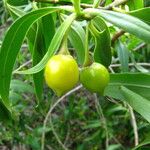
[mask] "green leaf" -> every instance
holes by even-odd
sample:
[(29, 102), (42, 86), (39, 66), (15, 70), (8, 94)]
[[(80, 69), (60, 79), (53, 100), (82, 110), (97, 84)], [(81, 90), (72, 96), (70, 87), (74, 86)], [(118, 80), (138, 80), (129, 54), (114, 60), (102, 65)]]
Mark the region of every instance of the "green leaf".
[(129, 12), (129, 14), (138, 18), (150, 25), (150, 14), (149, 16), (150, 12), (150, 8), (145, 8), (138, 10)]
[(74, 21), (71, 27), (69, 34), (69, 39), (74, 48), (75, 48), (75, 52), (77, 53), (77, 56), (79, 64), (80, 64), (82, 65), (84, 61), (85, 55), (85, 32), (81, 25), (78, 23), (80, 22)]
[(99, 17), (95, 17), (94, 20), (93, 18), (90, 24), (90, 30), (95, 39), (94, 57), (95, 62), (98, 62), (106, 66), (107, 68), (110, 64), (111, 62), (111, 45), (110, 34), (107, 26), (103, 20)]
[(129, 68), (128, 66), (129, 60), (129, 53), (127, 48), (119, 39), (115, 44), (115, 48), (117, 51), (119, 60), (121, 64), (121, 71), (124, 72), (128, 72)]
[(28, 0), (7, 0), (8, 3), (12, 5), (17, 6), (28, 4)]
[(95, 16), (98, 15), (102, 17), (107, 21), (124, 30), (132, 34), (148, 43), (150, 43), (150, 26), (139, 19), (135, 17), (125, 14), (117, 12), (106, 10), (101, 10), (89, 8), (84, 11), (85, 14), (86, 12), (86, 15), (91, 15)]
[(1, 98), (0, 100), (0, 121), (6, 122), (10, 122), (11, 120), (11, 113), (2, 102)]
[(126, 4), (128, 5), (130, 10), (134, 10), (139, 9), (144, 7), (144, 3), (143, 0), (129, 0)]
[(7, 3), (7, 8), (10, 14), (15, 21), (17, 18), (22, 16), (25, 15), (25, 12), (20, 9), (19, 9), (16, 7), (12, 6)]
[[(26, 35), (29, 47), (30, 52), (33, 53), (33, 48), (34, 46), (36, 33), (37, 27), (36, 23), (34, 23), (27, 33)], [(15, 20), (21, 17), (26, 14), (23, 10), (19, 9), (16, 7), (12, 6), (7, 3), (7, 9), (8, 9), (10, 14), (14, 20)]]
[[(50, 7), (52, 8), (45, 8), (30, 12), (14, 22), (7, 32), (7, 33), (3, 41), (0, 53), (0, 58), (1, 56), (0, 63), (0, 94), (2, 98), (2, 101), (5, 106), (9, 108), (9, 103), (10, 103), (8, 99), (10, 82), (11, 78), (12, 71), (14, 66), (17, 55), (20, 49), (25, 36), (29, 28), (35, 21), (44, 16), (51, 13), (56, 11), (60, 9), (58, 8), (54, 8)], [(11, 62), (10, 60), (11, 58)]]
[(144, 98), (136, 93), (135, 93), (127, 88), (123, 86), (121, 86), (120, 89), (120, 91), (123, 96), (123, 100), (129, 103), (130, 106), (136, 111), (140, 114), (150, 123), (150, 101)]
[(52, 40), (47, 52), (41, 61), (35, 66), (34, 67), (24, 71), (18, 71), (15, 73), (22, 74), (33, 74), (38, 72), (42, 70), (45, 66), (47, 62), (50, 58), (52, 56), (56, 53), (60, 45), (62, 40), (65, 33), (71, 25), (74, 20), (76, 16), (77, 15), (73, 14), (69, 16), (62, 24), (58, 29), (55, 34)]
[[(45, 16), (40, 20), (38, 22), (38, 29), (36, 39), (34, 46), (33, 53), (33, 66), (40, 62), (43, 57), (47, 51), (49, 45), (53, 37), (55, 32), (55, 28), (53, 19), (51, 14), (46, 16)], [(34, 86), (35, 88), (37, 100), (38, 105), (39, 103), (42, 99), (43, 89), (43, 85), (44, 77), (43, 70), (33, 75)]]
[(120, 86), (124, 86), (136, 93), (137, 93), (143, 97), (149, 100), (150, 100), (150, 74), (138, 73), (123, 73), (121, 74), (111, 74), (110, 77), (110, 82), (108, 86), (106, 87), (105, 91), (105, 95), (118, 99), (122, 99), (123, 98), (121, 93), (119, 92), (119, 88)]

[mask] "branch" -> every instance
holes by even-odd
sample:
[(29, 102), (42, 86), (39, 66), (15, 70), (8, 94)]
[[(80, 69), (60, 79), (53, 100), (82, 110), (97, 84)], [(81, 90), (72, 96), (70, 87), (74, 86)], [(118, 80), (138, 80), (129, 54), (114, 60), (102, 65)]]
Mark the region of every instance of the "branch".
[[(150, 67), (150, 63), (135, 63), (138, 65), (149, 67)], [(109, 66), (113, 68), (116, 67), (120, 67), (122, 65), (120, 64), (112, 64)], [(135, 66), (135, 64), (134, 63), (130, 63), (127, 65), (131, 66)]]
[(129, 0), (115, 0), (114, 2), (110, 4), (105, 7), (104, 8), (104, 9), (111, 10), (113, 9), (111, 8), (118, 6), (127, 2)]
[[(101, 1), (100, 6), (98, 6), (97, 8), (108, 10), (111, 10), (112, 8), (113, 7), (123, 4), (127, 1), (129, 0), (117, 0), (112, 3), (109, 5), (105, 7), (99, 7), (102, 6), (104, 6), (105, 2), (105, 0), (104, 0), (102, 1)], [(33, 0), (36, 2), (48, 3), (53, 4), (68, 5), (73, 5), (71, 4), (73, 3), (64, 1), (52, 0)], [(79, 5), (83, 8), (93, 8), (93, 5), (92, 4), (88, 4), (82, 3)]]
[(113, 45), (115, 41), (125, 33), (125, 31), (123, 30), (121, 30), (115, 34), (112, 38), (112, 45)]
[(76, 91), (82, 88), (82, 85), (80, 85), (78, 86), (67, 93), (60, 98), (58, 99), (56, 103), (53, 103), (55, 104), (51, 107), (50, 108), (47, 114), (43, 123), (43, 129), (44, 129), (42, 133), (41, 144), (41, 150), (44, 150), (44, 146), (45, 136), (45, 129), (49, 118), (52, 112), (55, 108), (62, 100)]
[(128, 104), (129, 111), (131, 116), (131, 120), (133, 128), (134, 134), (135, 145), (136, 147), (139, 143), (138, 130), (136, 120), (132, 107)]
[[(55, 4), (68, 5), (73, 4), (70, 2), (63, 1), (53, 0), (34, 0), (36, 2), (46, 3)], [(33, 1), (33, 0), (32, 0), (32, 1)]]
[(103, 113), (102, 106), (101, 108), (100, 102), (99, 102), (96, 94), (94, 94), (95, 101), (95, 105), (98, 113), (100, 117), (103, 127), (105, 131), (106, 137), (106, 141), (105, 146), (106, 144), (106, 149), (108, 149), (109, 145), (109, 137), (107, 125), (106, 119)]
[(136, 51), (140, 49), (145, 47), (147, 44), (145, 43), (141, 43), (141, 44), (134, 48), (133, 51)]

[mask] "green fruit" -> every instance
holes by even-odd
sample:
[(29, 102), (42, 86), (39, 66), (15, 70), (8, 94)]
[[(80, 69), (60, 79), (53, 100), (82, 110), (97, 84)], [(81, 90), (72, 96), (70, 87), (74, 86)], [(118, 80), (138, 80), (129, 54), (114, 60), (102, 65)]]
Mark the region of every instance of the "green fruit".
[(108, 85), (110, 78), (108, 70), (101, 64), (97, 63), (94, 63), (90, 66), (82, 69), (80, 73), (80, 81), (83, 85), (85, 88), (94, 93), (100, 93), (98, 94), (103, 95), (104, 90), (107, 85)]
[(78, 66), (76, 62), (73, 58), (73, 57), (69, 55), (65, 55), (59, 54), (60, 55), (56, 55), (52, 57), (51, 57), (47, 64), (45, 68), (45, 79), (48, 86), (53, 90), (54, 90), (57, 95), (60, 96), (64, 94), (68, 91), (72, 89), (77, 83), (79, 79), (79, 73)]

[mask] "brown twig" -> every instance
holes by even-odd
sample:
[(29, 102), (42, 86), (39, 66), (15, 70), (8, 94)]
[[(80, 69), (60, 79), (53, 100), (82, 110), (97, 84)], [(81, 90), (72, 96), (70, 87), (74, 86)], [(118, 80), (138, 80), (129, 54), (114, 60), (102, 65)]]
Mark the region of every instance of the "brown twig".
[(111, 40), (112, 44), (113, 45), (115, 41), (125, 33), (125, 31), (123, 30), (121, 30), (115, 34), (112, 38), (112, 42)]

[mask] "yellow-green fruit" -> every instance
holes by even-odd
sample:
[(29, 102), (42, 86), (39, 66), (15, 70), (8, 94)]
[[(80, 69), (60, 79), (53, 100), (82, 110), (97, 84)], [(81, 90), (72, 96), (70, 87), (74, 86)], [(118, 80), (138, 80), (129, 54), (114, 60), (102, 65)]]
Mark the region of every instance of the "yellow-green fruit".
[(73, 88), (77, 83), (79, 79), (79, 73), (78, 66), (76, 62), (73, 58), (73, 57), (69, 55), (65, 55), (59, 54), (60, 55), (55, 55), (52, 57), (50, 59), (47, 64), (45, 68), (45, 79), (48, 86), (53, 90), (54, 90), (57, 95), (60, 96), (62, 95)]
[(80, 73), (80, 80), (84, 87), (90, 91), (94, 93), (99, 93), (100, 95), (104, 95), (103, 94), (105, 88), (108, 84), (110, 79), (108, 70), (101, 64), (97, 63), (94, 63), (90, 66), (82, 69)]

